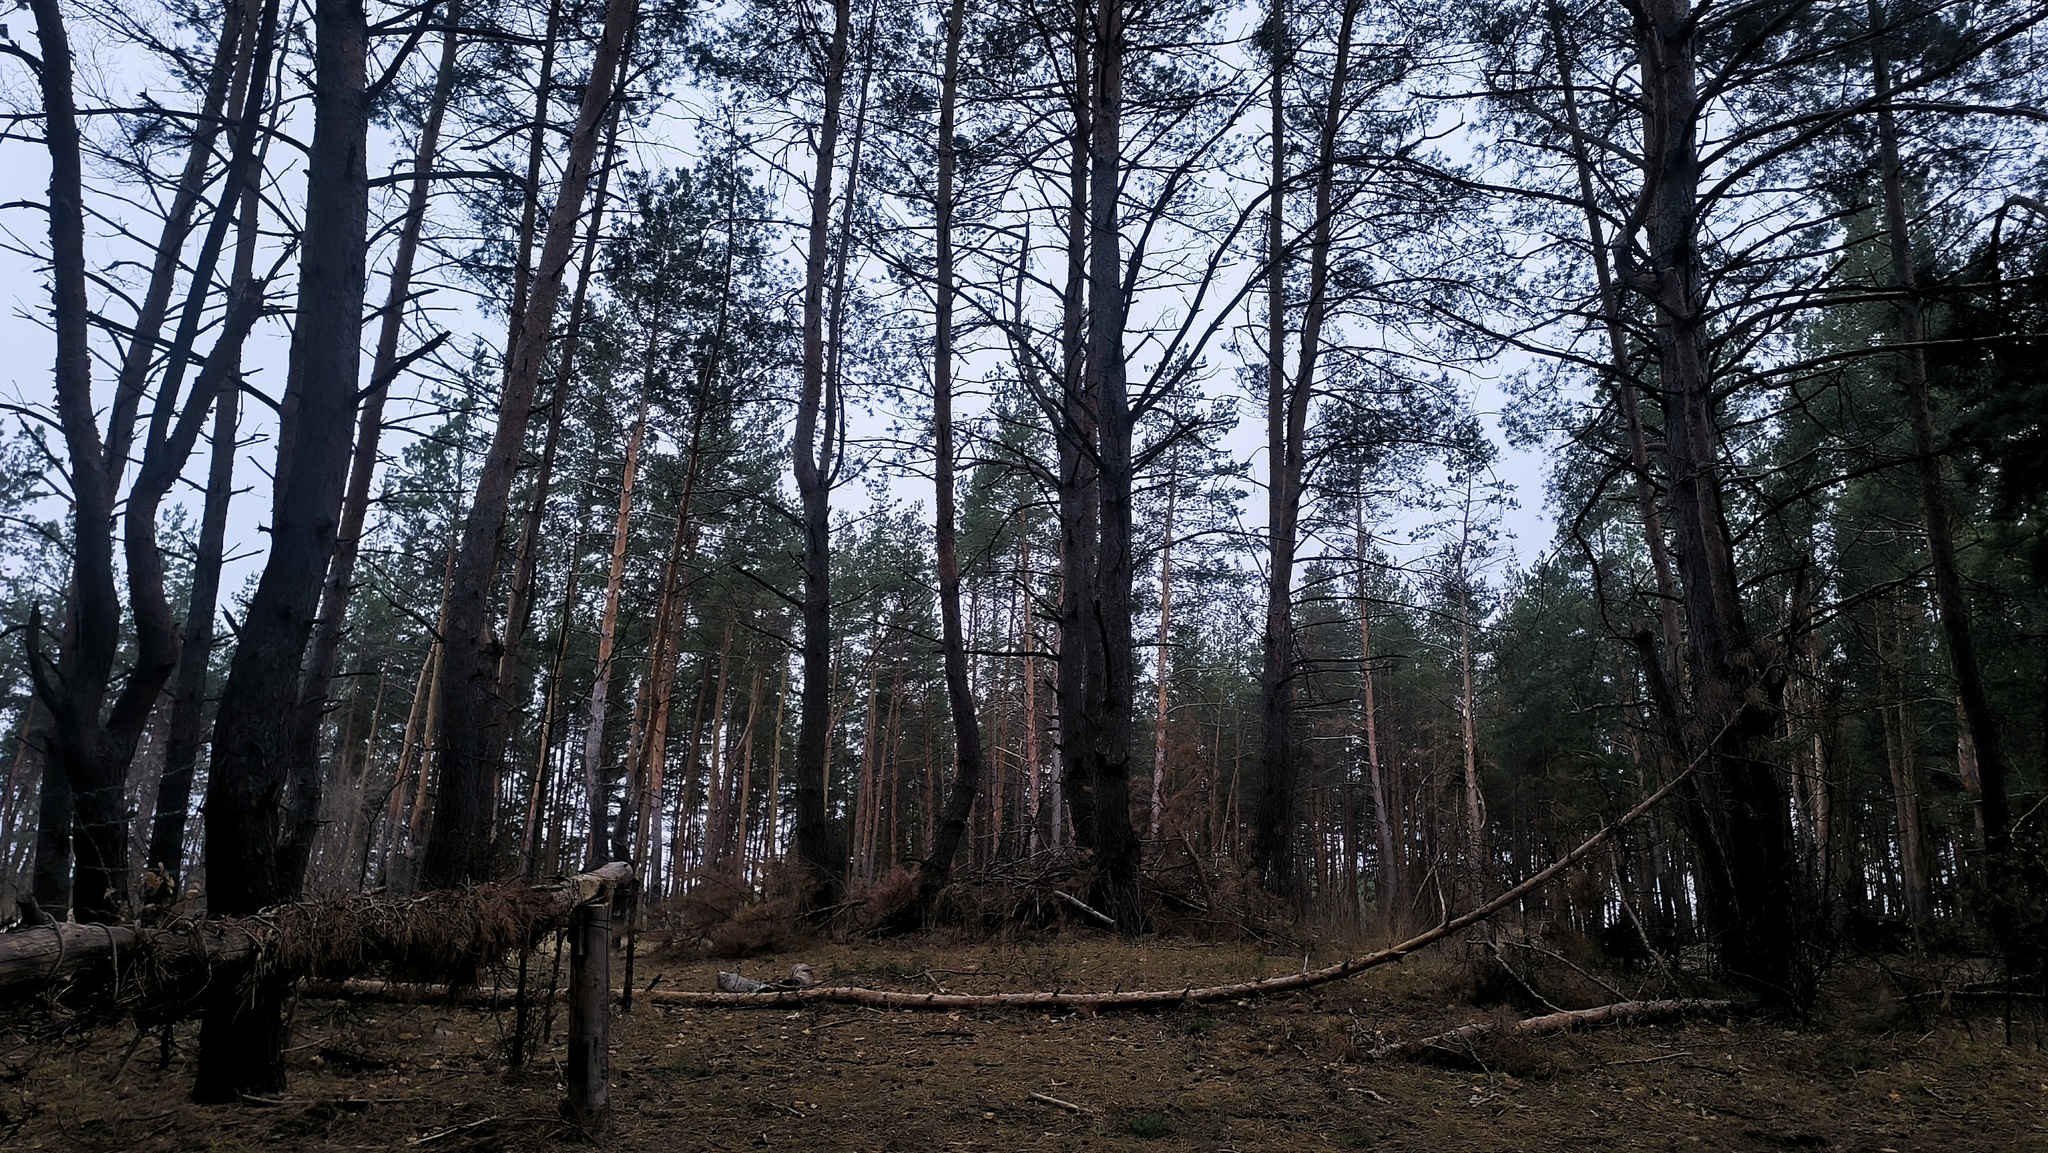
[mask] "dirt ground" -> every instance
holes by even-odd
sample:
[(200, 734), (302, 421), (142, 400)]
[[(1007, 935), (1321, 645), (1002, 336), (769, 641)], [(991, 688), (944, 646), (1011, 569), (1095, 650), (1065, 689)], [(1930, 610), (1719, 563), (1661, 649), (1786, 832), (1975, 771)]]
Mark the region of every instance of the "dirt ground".
[[(1415, 1037), (1510, 1010), (1473, 1008), (1475, 964), (1451, 949), (1291, 998), (1157, 1013), (1085, 1015), (887, 1012), (833, 1005), (798, 1011), (665, 1009), (641, 1003), (614, 1024), (613, 1131), (602, 1145), (613, 1150), (1237, 1150), (1681, 1150), (2048, 1151), (2048, 1032), (2037, 1013), (2016, 1021), (2011, 1043), (1997, 1014), (1944, 1015), (1836, 998), (1819, 1026), (1704, 1020), (1480, 1045), (1465, 1066), (1367, 1059), (1361, 1052), (1383, 1038)], [(180, 1026), (168, 1067), (159, 1067), (158, 1039), (116, 1026), (38, 1042), (0, 1033), (0, 1149), (116, 1151), (425, 1149), (431, 1153), (578, 1147), (586, 1136), (556, 1121), (561, 1022), (543, 1059), (521, 1073), (504, 1068), (510, 1012), (309, 999), (299, 1005), (287, 1094), (275, 1103), (206, 1109), (187, 1104), (197, 1025)], [(1128, 945), (1073, 935), (1015, 944), (812, 945), (739, 963), (639, 958), (636, 986), (709, 989), (719, 967), (771, 979), (804, 960), (828, 983), (974, 992), (1204, 984), (1288, 971), (1304, 962), (1244, 946), (1157, 942)]]

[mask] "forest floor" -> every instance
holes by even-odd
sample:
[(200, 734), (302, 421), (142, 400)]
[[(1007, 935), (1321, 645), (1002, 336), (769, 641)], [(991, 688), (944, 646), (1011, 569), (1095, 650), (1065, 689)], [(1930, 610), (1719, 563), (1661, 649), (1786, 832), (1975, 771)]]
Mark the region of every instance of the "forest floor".
[[(2007, 1027), (1994, 1011), (1963, 1017), (1882, 1005), (1876, 981), (1825, 1000), (1818, 1025), (1792, 1026), (1733, 1018), (1480, 1043), (1466, 1068), (1363, 1056), (1378, 1038), (1414, 1037), (1517, 1010), (1482, 1008), (1489, 965), (1447, 944), (1436, 953), (1287, 998), (1159, 1012), (1100, 1014), (886, 1012), (829, 1004), (799, 1011), (674, 1009), (638, 1004), (613, 1027), (613, 1130), (603, 1147), (615, 1150), (1272, 1150), (1682, 1150), (2027, 1151), (2048, 1150), (2048, 1033), (2037, 1011)], [(0, 1033), (0, 1148), (105, 1151), (420, 1149), (432, 1153), (578, 1147), (583, 1135), (555, 1120), (563, 1033), (527, 1072), (504, 1069), (512, 1013), (442, 1006), (305, 1000), (298, 1006), (287, 1093), (275, 1103), (208, 1109), (187, 1104), (197, 1024), (180, 1025), (168, 1067), (159, 1068), (158, 1041), (115, 1026), (35, 1042)], [(639, 957), (635, 986), (709, 990), (720, 967), (771, 980), (803, 960), (827, 983), (968, 992), (1198, 985), (1290, 971), (1304, 962), (1247, 945), (1158, 940), (1126, 944), (1075, 933), (1019, 943), (965, 944), (926, 939), (850, 946), (809, 942), (740, 963)], [(1597, 1003), (1590, 987), (1557, 999)]]

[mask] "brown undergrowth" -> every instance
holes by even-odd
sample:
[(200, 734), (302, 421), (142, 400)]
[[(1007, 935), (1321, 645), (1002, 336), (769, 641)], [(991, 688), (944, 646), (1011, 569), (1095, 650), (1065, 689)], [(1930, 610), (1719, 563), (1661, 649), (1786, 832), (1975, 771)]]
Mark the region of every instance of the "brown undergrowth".
[[(1002, 941), (1040, 932), (1092, 927), (1087, 899), (1095, 869), (1087, 853), (1062, 850), (960, 870), (920, 921), (915, 915), (922, 879), (913, 867), (897, 866), (870, 881), (853, 883), (837, 905), (801, 913), (802, 879), (792, 867), (779, 870), (757, 889), (725, 873), (703, 872), (685, 878), (683, 892), (648, 913), (647, 932), (651, 940), (686, 957), (736, 958), (783, 948), (800, 935), (814, 929), (838, 940), (868, 935), (899, 935), (907, 928), (942, 931), (961, 941)], [(1148, 925), (1161, 936), (1203, 941), (1260, 941), (1292, 947), (1319, 939), (1286, 905), (1267, 894), (1253, 877), (1231, 864), (1202, 860), (1178, 845), (1170, 845), (1147, 866), (1144, 887)]]

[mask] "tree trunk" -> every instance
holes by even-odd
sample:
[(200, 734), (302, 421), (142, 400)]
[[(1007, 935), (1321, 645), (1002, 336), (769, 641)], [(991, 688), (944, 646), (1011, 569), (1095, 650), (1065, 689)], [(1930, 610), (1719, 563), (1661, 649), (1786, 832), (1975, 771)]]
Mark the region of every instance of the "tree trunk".
[(539, 873), (543, 858), (542, 834), (539, 825), (546, 802), (546, 788), (556, 720), (559, 714), (565, 663), (568, 655), (571, 622), (581, 570), (577, 562), (585, 529), (579, 516), (579, 524), (571, 543), (567, 577), (560, 609), (557, 616), (555, 649), (549, 672), (539, 732), (536, 743), (536, 780), (529, 800), (522, 877), (530, 883)]
[(1635, 15), (1642, 80), (1646, 178), (1642, 207), (1647, 265), (1626, 269), (1628, 283), (1653, 304), (1675, 557), (1682, 579), (1687, 665), (1692, 675), (1688, 747), (1703, 757), (1690, 794), (1701, 897), (1725, 971), (1769, 1000), (1798, 998), (1798, 930), (1794, 918), (1794, 865), (1784, 792), (1773, 748), (1780, 723), (1783, 675), (1749, 633), (1723, 504), (1714, 387), (1704, 346), (1707, 306), (1698, 202), (1702, 171), (1697, 134), (1705, 114), (1695, 81), (1696, 17), (1689, 0), (1649, 0)]
[(391, 384), (402, 368), (398, 347), (411, 294), (411, 281), (427, 206), (430, 173), (436, 161), (442, 122), (455, 83), (462, 0), (449, 0), (441, 58), (413, 162), (415, 172), (392, 264), (368, 386), (361, 409), (337, 545), (324, 588), (320, 614), (308, 653), (300, 701), (303, 750), (313, 749), (354, 586), (354, 573), (379, 455), (385, 405)]
[(620, 494), (599, 629), (595, 671), (582, 750), (582, 766), (589, 825), (585, 854), (585, 866), (594, 867), (610, 857), (602, 837), (607, 826), (609, 784), (602, 770), (602, 755), (619, 608), (622, 597), (625, 560), (630, 537), (630, 520), (635, 482), (653, 388), (653, 374), (650, 367), (627, 439)]
[[(264, 288), (253, 272), (264, 140), (258, 131), (275, 37), (276, 4), (249, 5), (241, 15), (246, 49), (236, 62), (227, 100), (238, 112), (219, 203), (195, 259), (185, 309), (166, 355), (164, 374), (140, 455), (141, 461), (124, 515), (124, 543), (131, 613), (136, 624), (136, 661), (108, 724), (118, 735), (125, 715), (151, 716), (159, 693), (179, 666), (181, 637), (166, 595), (163, 556), (157, 537), (157, 513), (194, 449), (209, 406), (232, 413), (236, 406), (243, 343), (264, 307)], [(204, 301), (212, 289), (213, 273), (230, 227), (239, 217), (240, 232), (225, 317), (188, 398), (180, 405), (177, 397), (191, 349), (203, 327)], [(193, 597), (203, 601), (206, 634), (193, 658), (204, 677), (217, 577), (218, 541), (209, 562), (203, 540), (200, 559), (195, 563)], [(170, 802), (178, 808), (165, 832), (182, 837), (190, 795), (190, 751), (179, 750), (186, 759), (181, 782), (172, 773)], [(123, 389), (140, 388), (149, 356), (135, 357), (132, 348)], [(223, 490), (208, 493), (208, 502), (224, 504), (230, 498), (231, 460), (218, 477), (209, 479)], [(155, 346), (161, 311), (138, 320), (137, 338)], [(182, 737), (195, 742), (201, 718), (189, 711)], [(120, 427), (117, 398), (116, 430), (109, 444), (124, 452), (128, 429)], [(229, 419), (227, 453), (232, 456), (233, 429)], [(110, 463), (110, 487), (122, 466)], [(223, 518), (226, 508), (208, 510)]]
[(1279, 894), (1294, 893), (1292, 849), (1296, 835), (1295, 698), (1295, 640), (1292, 616), (1292, 587), (1307, 455), (1307, 421), (1326, 319), (1338, 131), (1342, 125), (1353, 28), (1361, 0), (1347, 0), (1342, 15), (1317, 147), (1314, 219), (1311, 227), (1309, 292), (1300, 333), (1297, 368), (1291, 385), (1284, 372), (1286, 246), (1283, 239), (1285, 169), (1283, 80), (1290, 50), (1284, 41), (1284, 3), (1273, 0), (1271, 18), (1274, 34), (1271, 86), (1272, 165), (1267, 243), (1267, 363), (1269, 577), (1261, 671), (1261, 792), (1255, 814), (1253, 862), (1267, 888)]
[(845, 871), (844, 855), (832, 834), (826, 800), (832, 701), (829, 508), (830, 491), (838, 472), (840, 412), (836, 382), (828, 389), (824, 323), (833, 191), (845, 74), (851, 33), (851, 0), (833, 0), (833, 28), (824, 63), (821, 115), (812, 186), (802, 314), (801, 392), (793, 430), (794, 473), (801, 501), (803, 590), (801, 595), (803, 678), (796, 760), (796, 854), (811, 874), (812, 901), (822, 901)]
[[(1023, 850), (1028, 856), (1037, 852), (1044, 832), (1041, 813), (1040, 722), (1038, 709), (1033, 584), (1030, 566), (1030, 519), (1020, 515), (1018, 519), (1019, 548), (1018, 576), (1023, 607), (1021, 624), (1023, 737), (1023, 760), (1022, 788), (1028, 833), (1024, 837)], [(1061, 818), (1055, 812), (1053, 821)]]
[[(606, 192), (616, 159), (623, 102), (615, 103), (608, 118), (602, 161), (597, 170), (595, 192), (569, 309), (569, 321), (559, 345), (543, 446), (515, 553), (504, 628), (482, 753), (486, 763), (501, 767), (520, 711), (514, 708), (514, 699), (525, 699), (520, 691), (523, 647), (531, 623), (543, 524), (566, 410), (588, 312), (586, 304), (593, 277), (606, 208)], [(526, 234), (515, 273), (515, 298), (523, 301), (532, 236)], [(528, 172), (537, 181), (536, 168)]]
[(1365, 528), (1364, 505), (1362, 493), (1356, 508), (1355, 540), (1358, 557), (1357, 598), (1360, 632), (1361, 688), (1368, 783), (1372, 798), (1379, 859), (1378, 906), (1383, 921), (1392, 917), (1395, 894), (1401, 890), (1404, 871), (1392, 825), (1389, 792), (1380, 748), (1368, 578), (1371, 540)]
[(492, 697), (500, 655), (490, 627), (490, 605), (513, 480), (522, 451), (540, 375), (544, 370), (551, 330), (607, 113), (618, 96), (628, 38), (638, 23), (639, 0), (608, 0), (603, 33), (594, 57), (530, 293), (507, 364), (497, 423), (462, 531), (448, 605), (447, 645), (439, 675), (442, 747), (433, 833), (421, 878), (430, 887), (447, 887), (486, 877), (492, 868), (490, 829), (499, 769), (490, 750), (503, 747), (491, 729), (495, 709)]
[(1115, 919), (1124, 934), (1142, 933), (1146, 921), (1140, 897), (1139, 844), (1131, 820), (1129, 786), (1131, 772), (1135, 674), (1132, 640), (1133, 416), (1128, 396), (1124, 339), (1127, 303), (1120, 238), (1121, 140), (1124, 22), (1121, 0), (1104, 0), (1097, 8), (1090, 131), (1089, 294), (1086, 373), (1097, 410), (1100, 515), (1099, 542), (1087, 610), (1095, 625), (1089, 637), (1097, 651), (1090, 660), (1102, 671), (1088, 702), (1088, 742), (1083, 749), (1083, 777), (1090, 783), (1097, 871), (1093, 903)]
[(1899, 333), (1898, 382), (1904, 394), (1941, 627), (1963, 720), (1976, 754), (1976, 788), (1969, 789), (1979, 814), (1983, 873), (1990, 898), (1991, 928), (2001, 948), (2012, 948), (2017, 895), (2009, 892), (2010, 816), (2002, 732), (1985, 684), (1957, 558), (1954, 523), (1935, 434), (1934, 406), (1929, 390), (1925, 345), (1928, 337), (1909, 225), (1887, 45), (1889, 32), (1879, 0), (1870, 0), (1868, 9), (1873, 39), (1872, 67), (1877, 114), (1883, 204)]
[(1169, 477), (1160, 568), (1160, 590), (1161, 600), (1155, 659), (1156, 679), (1155, 731), (1148, 830), (1148, 838), (1156, 842), (1161, 835), (1169, 738), (1169, 650), (1172, 614), (1172, 557), (1174, 542), (1176, 502), (1179, 490), (1178, 479)]
[(1917, 750), (1918, 736), (1906, 674), (1910, 650), (1909, 615), (1906, 605), (1881, 601), (1873, 606), (1875, 644), (1881, 682), (1891, 699), (1880, 706), (1879, 719), (1883, 732), (1896, 821), (1896, 843), (1904, 915), (1918, 944), (1931, 922), (1931, 898), (1924, 830), (1921, 814)]
[(781, 771), (783, 738), (785, 730), (785, 713), (788, 700), (790, 675), (789, 664), (786, 657), (782, 660), (782, 672), (778, 692), (768, 785), (767, 810), (763, 827), (763, 861), (776, 859), (778, 845), (781, 797)]
[(1675, 687), (1681, 679), (1678, 661), (1682, 640), (1679, 618), (1680, 602), (1653, 474), (1637, 390), (1639, 384), (1631, 369), (1621, 294), (1613, 274), (1586, 141), (1580, 125), (1573, 66), (1576, 53), (1568, 37), (1562, 9), (1551, 8), (1550, 19), (1559, 66), (1562, 99), (1575, 165), (1579, 198), (1587, 224), (1589, 248), (1596, 276), (1601, 316), (1608, 341), (1608, 374), (1622, 418), (1627, 443), (1638, 517), (1649, 555), (1658, 597), (1662, 647), (1658, 662), (1665, 681)]
[(1067, 267), (1062, 302), (1062, 372), (1058, 437), (1059, 612), (1056, 670), (1057, 766), (1054, 773), (1053, 829), (1056, 848), (1064, 839), (1063, 809), (1070, 814), (1076, 840), (1086, 848), (1095, 844), (1093, 783), (1084, 750), (1092, 740), (1088, 703), (1099, 675), (1086, 598), (1094, 580), (1099, 539), (1099, 501), (1095, 397), (1092, 376), (1086, 369), (1089, 214), (1094, 67), (1089, 0), (1074, 0), (1070, 105), (1073, 125), (1070, 147), (1066, 245)]
[[(1270, 64), (1270, 167), (1264, 276), (1266, 283), (1266, 384), (1268, 485), (1268, 577), (1259, 685), (1261, 702), (1261, 788), (1256, 808), (1252, 863), (1266, 889), (1288, 895), (1297, 889), (1292, 850), (1297, 837), (1296, 770), (1293, 763), (1292, 580), (1299, 503), (1300, 447), (1292, 440), (1291, 399), (1284, 367), (1286, 331), (1284, 216), (1285, 200), (1285, 75), (1288, 51), (1284, 0), (1271, 0), (1268, 19)], [(1299, 388), (1305, 402), (1309, 390)]]
[[(236, 452), (240, 387), (223, 388), (217, 398), (207, 483), (177, 668), (172, 693), (172, 711), (166, 756), (146, 859), (175, 888), (184, 874), (184, 849), (195, 766), (204, 735), (203, 726), (206, 691), (209, 680), (216, 610)], [(244, 199), (245, 209), (253, 215), (261, 200), (253, 196)], [(246, 239), (254, 245), (253, 226)]]
[(595, 1138), (601, 1138), (608, 1129), (611, 1111), (609, 1103), (611, 900), (607, 899), (578, 905), (572, 915), (569, 933), (571, 945), (568, 1050), (564, 1068), (567, 1096), (563, 1109), (564, 1117)]
[(1465, 846), (1475, 894), (1483, 897), (1490, 885), (1491, 860), (1487, 823), (1487, 810), (1479, 769), (1476, 744), (1476, 700), (1473, 653), (1470, 554), (1472, 531), (1473, 477), (1466, 476), (1460, 538), (1454, 558), (1454, 569), (1450, 576), (1455, 583), (1460, 681), (1459, 713), (1464, 793)]
[[(675, 509), (676, 520), (663, 566), (662, 591), (656, 614), (650, 656), (650, 722), (639, 752), (639, 764), (634, 770), (640, 779), (656, 782), (641, 805), (637, 843), (645, 846), (656, 843), (649, 828), (659, 810), (660, 781), (665, 763), (667, 738), (684, 631), (688, 622), (692, 580), (687, 571), (693, 560), (692, 510), (701, 467), (704, 426), (714, 384), (720, 375), (726, 343), (732, 280), (732, 246), (728, 244), (723, 262), (719, 310), (712, 344), (698, 367), (698, 388), (692, 411), (682, 487)], [(645, 847), (637, 851), (636, 860), (646, 862)], [(658, 879), (650, 873), (647, 877), (651, 888)]]
[[(302, 883), (311, 821), (317, 816), (320, 782), (303, 763), (294, 763), (293, 724), (305, 648), (336, 539), (356, 404), (367, 247), (368, 187), (365, 160), (369, 110), (366, 15), (357, 0), (319, 0), (315, 9), (315, 125), (309, 156), (297, 319), (292, 342), (292, 378), (282, 407), (270, 553), (243, 621), (216, 722), (206, 810), (206, 860), (210, 912), (244, 916), (296, 895)], [(265, 981), (248, 997), (222, 992), (209, 1001), (193, 1098), (203, 1102), (225, 1102), (282, 1088), (283, 990)]]
[[(211, 458), (190, 592), (177, 661), (169, 737), (144, 864), (160, 872), (174, 891), (183, 872), (183, 845), (189, 812), (193, 769), (202, 740), (203, 708), (228, 504), (231, 498), (240, 382), (220, 389), (216, 399)], [(225, 105), (253, 118), (262, 102), (247, 99), (249, 87), (260, 87), (267, 64), (275, 14), (270, 5), (244, 3), (223, 36), (222, 51), (235, 42), (238, 56), (231, 69), (216, 61), (216, 80), (227, 88)], [(260, 197), (256, 192), (263, 148), (259, 144), (254, 162), (231, 165), (241, 177), (241, 187), (224, 187), (220, 215), (238, 201), (241, 209), (233, 283), (244, 286), (251, 281)], [(137, 338), (122, 372), (140, 384), (151, 353), (162, 318), (160, 300), (154, 320), (138, 317)], [(189, 184), (209, 156), (217, 131), (206, 127), (195, 140), (185, 177)], [(167, 300), (176, 253), (161, 248), (151, 298), (160, 290)], [(180, 241), (189, 228), (189, 206), (184, 220), (175, 224)], [(195, 280), (193, 306), (205, 287)], [(235, 140), (255, 140), (254, 134), (240, 131)], [(219, 107), (211, 91), (208, 104)]]
[(984, 755), (974, 695), (970, 686), (960, 607), (960, 579), (956, 522), (955, 455), (952, 402), (954, 275), (953, 227), (956, 162), (954, 141), (961, 43), (964, 34), (965, 0), (951, 0), (946, 22), (946, 37), (937, 140), (935, 335), (933, 361), (937, 566), (947, 693), (955, 739), (955, 776), (921, 878), (923, 899), (927, 904), (948, 881), (984, 774)]

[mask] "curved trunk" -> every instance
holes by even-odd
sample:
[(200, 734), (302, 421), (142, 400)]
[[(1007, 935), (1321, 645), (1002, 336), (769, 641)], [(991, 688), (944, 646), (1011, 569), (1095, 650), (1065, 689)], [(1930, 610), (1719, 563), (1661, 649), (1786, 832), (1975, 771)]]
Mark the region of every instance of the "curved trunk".
[(960, 580), (956, 525), (955, 450), (952, 417), (954, 262), (952, 236), (956, 163), (954, 141), (960, 50), (965, 18), (965, 0), (952, 0), (948, 16), (937, 147), (938, 157), (936, 213), (936, 298), (933, 364), (937, 564), (946, 682), (955, 738), (956, 773), (920, 883), (927, 901), (947, 883), (974, 804), (984, 770), (984, 759), (976, 707), (970, 683), (960, 607)]

